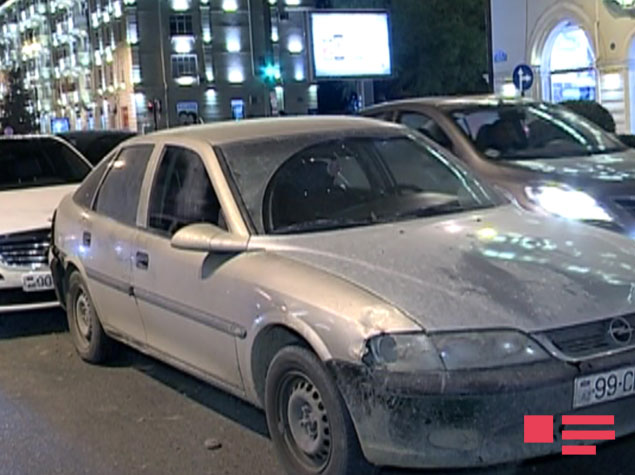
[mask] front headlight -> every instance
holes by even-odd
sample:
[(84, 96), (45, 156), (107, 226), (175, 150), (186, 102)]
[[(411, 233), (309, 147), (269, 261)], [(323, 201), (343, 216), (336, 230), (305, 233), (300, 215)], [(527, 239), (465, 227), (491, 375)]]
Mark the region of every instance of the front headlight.
[(474, 331), (462, 333), (439, 333), (431, 337), (447, 370), (481, 369), (532, 363), (551, 358), (547, 352), (538, 344), (524, 334), (514, 331)]
[(607, 211), (590, 195), (586, 193), (561, 184), (545, 184), (526, 187), (525, 192), (528, 198), (536, 205), (548, 213), (568, 219), (584, 221), (592, 221), (611, 222), (614, 220)]
[(420, 370), (425, 371), (436, 371), (443, 370), (443, 365), (439, 357), (438, 352), (426, 334), (420, 333), (406, 333), (402, 334), (382, 334), (372, 338), (367, 343), (367, 350), (364, 361), (371, 366), (398, 372), (407, 372)]
[(549, 359), (549, 354), (537, 343), (520, 332), (503, 330), (504, 331), (488, 331), (454, 332), (431, 334), (416, 333), (410, 334), (384, 334), (371, 338), (367, 343), (367, 350), (364, 360), (370, 366), (397, 372), (454, 370), (483, 369), (514, 365), (528, 364)]

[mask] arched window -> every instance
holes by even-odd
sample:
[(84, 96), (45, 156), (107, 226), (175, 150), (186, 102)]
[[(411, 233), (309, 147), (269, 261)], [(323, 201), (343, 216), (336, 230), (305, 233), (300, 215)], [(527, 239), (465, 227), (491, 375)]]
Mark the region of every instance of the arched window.
[(570, 100), (595, 100), (597, 96), (597, 82), (594, 53), (588, 37), (585, 31), (574, 23), (566, 21), (560, 24), (551, 34), (545, 46), (543, 65), (549, 73), (549, 82), (548, 87), (544, 88), (544, 99), (555, 103)]

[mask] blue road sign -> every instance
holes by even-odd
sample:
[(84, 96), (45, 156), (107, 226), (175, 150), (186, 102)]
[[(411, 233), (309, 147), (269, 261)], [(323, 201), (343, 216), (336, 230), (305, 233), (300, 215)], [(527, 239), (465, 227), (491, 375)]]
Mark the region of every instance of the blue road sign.
[(524, 64), (520, 64), (514, 69), (513, 74), (513, 82), (517, 89), (523, 92), (529, 90), (533, 86), (534, 80), (534, 75), (533, 71), (530, 66)]

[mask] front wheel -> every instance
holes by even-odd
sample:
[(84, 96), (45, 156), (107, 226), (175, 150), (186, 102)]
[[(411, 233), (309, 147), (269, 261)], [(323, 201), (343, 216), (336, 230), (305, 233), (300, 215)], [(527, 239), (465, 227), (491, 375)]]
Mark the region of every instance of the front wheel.
[(364, 474), (374, 471), (362, 456), (357, 437), (348, 411), (330, 376), (318, 358), (306, 349), (294, 346), (282, 349), (274, 358), (267, 373), (265, 393), (265, 405), (267, 422), (272, 441), (286, 472), (295, 475), (335, 475)]
[(75, 271), (69, 277), (66, 296), (66, 309), (70, 333), (77, 352), (83, 360), (92, 363), (100, 363), (106, 360), (111, 353), (113, 342), (105, 333), (98, 317), (87, 287), (79, 272)]

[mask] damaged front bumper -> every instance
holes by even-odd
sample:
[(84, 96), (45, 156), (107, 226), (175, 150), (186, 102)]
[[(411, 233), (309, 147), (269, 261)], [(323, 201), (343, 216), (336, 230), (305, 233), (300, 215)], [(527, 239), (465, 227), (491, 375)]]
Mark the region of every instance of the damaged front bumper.
[[(635, 431), (635, 396), (573, 410), (574, 378), (635, 364), (635, 350), (619, 354), (587, 361), (576, 365), (556, 360), (511, 368), (449, 372), (396, 374), (348, 363), (331, 361), (329, 365), (352, 417), (364, 455), (375, 465), (409, 468), (454, 468), (492, 465), (559, 453), (562, 446), (562, 415), (614, 415), (615, 425), (606, 429), (615, 430), (616, 438)], [(524, 444), (524, 415), (554, 415), (554, 444)]]

